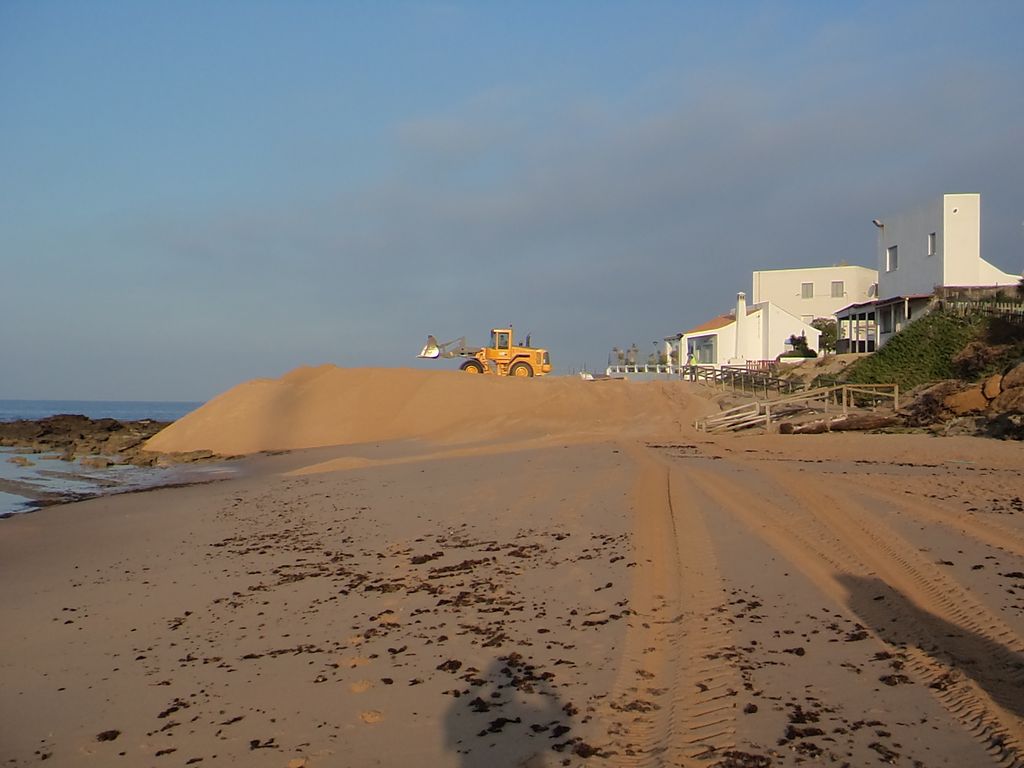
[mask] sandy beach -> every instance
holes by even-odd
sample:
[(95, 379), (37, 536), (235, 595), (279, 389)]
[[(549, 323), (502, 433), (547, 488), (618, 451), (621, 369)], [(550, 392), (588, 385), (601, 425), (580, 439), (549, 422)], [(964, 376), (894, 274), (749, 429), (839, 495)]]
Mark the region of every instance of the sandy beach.
[(716, 408), (696, 384), (513, 380), (433, 372), (321, 367), (237, 386), (152, 439), (153, 450), (208, 450), (240, 456), (241, 475), (221, 482), (96, 499), (0, 521), (0, 760), (9, 766), (464, 766), (789, 766), (793, 765), (1024, 766), (1024, 446), (1014, 442), (919, 435), (702, 435), (692, 421)]

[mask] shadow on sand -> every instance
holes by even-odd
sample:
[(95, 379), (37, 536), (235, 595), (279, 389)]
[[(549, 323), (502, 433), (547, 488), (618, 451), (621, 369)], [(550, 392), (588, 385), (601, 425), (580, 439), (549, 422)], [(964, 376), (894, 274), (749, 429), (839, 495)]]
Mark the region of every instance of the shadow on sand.
[(996, 703), (1019, 717), (1024, 716), (1024, 656), (997, 642), (961, 626), (949, 622), (920, 608), (880, 579), (844, 575), (838, 579), (848, 591), (850, 608), (886, 642), (896, 646), (910, 646), (919, 648), (936, 660), (955, 669), (974, 680)]
[(562, 702), (550, 683), (551, 673), (540, 673), (517, 654), (494, 659), (483, 673), (470, 667), (462, 678), (469, 684), (453, 702), (445, 717), (446, 747), (459, 755), (462, 768), (499, 768), (510, 767), (539, 768), (558, 765), (578, 748), (579, 740), (573, 736), (572, 707)]

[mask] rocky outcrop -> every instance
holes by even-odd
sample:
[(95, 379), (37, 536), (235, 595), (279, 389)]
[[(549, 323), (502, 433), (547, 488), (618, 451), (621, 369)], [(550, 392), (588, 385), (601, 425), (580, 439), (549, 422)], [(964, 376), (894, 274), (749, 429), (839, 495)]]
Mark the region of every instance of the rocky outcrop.
[(1024, 439), (1024, 363), (1020, 363), (1001, 374), (994, 375), (977, 384), (968, 385), (952, 380), (929, 386), (913, 394), (901, 412), (908, 426), (928, 427), (942, 434), (980, 434), (1009, 439)]
[(996, 412), (1003, 413), (1024, 414), (1024, 386), (1008, 389), (1003, 391), (995, 398), (991, 402), (992, 409)]
[(995, 374), (984, 381), (982, 385), (982, 392), (986, 399), (989, 400), (995, 399), (1000, 393), (1003, 376), (1002, 374)]
[(145, 451), (143, 446), (147, 440), (167, 426), (168, 422), (145, 420), (124, 422), (114, 419), (91, 419), (83, 415), (61, 414), (38, 420), (22, 420), (11, 422), (0, 422), (0, 446), (18, 448), (28, 453), (53, 454), (67, 461), (89, 457), (89, 465), (98, 468), (115, 463), (127, 463), (144, 466), (179, 461), (193, 461), (214, 457), (209, 450), (186, 455), (162, 454)]
[(1024, 363), (1020, 363), (1009, 371), (1002, 377), (1001, 385), (1001, 390), (1004, 391), (1021, 387), (1024, 387)]
[(984, 395), (982, 387), (978, 385), (954, 394), (948, 395), (943, 401), (945, 406), (956, 416), (982, 412), (988, 407), (989, 401)]

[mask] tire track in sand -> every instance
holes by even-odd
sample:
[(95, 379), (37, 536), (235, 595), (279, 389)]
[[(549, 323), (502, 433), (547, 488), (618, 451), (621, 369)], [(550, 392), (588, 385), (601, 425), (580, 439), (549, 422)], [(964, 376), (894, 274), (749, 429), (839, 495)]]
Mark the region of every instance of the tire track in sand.
[[(847, 606), (851, 597), (846, 584), (874, 579), (891, 590), (891, 596), (905, 596), (897, 633), (871, 628), (876, 640), (907, 654), (909, 664), (937, 700), (964, 729), (983, 744), (997, 766), (1024, 767), (1024, 723), (1020, 715), (1024, 642), (1001, 619), (976, 601), (957, 582), (918, 555), (913, 548), (884, 523), (880, 516), (846, 497), (835, 494), (825, 481), (778, 470), (775, 478), (748, 466), (725, 465), (712, 470), (693, 470), (694, 479), (720, 506), (777, 550), (836, 602)], [(950, 628), (963, 628), (983, 641), (972, 646), (956, 640)], [(961, 670), (970, 668), (973, 678)]]
[(997, 520), (981, 518), (961, 510), (951, 510), (940, 504), (921, 501), (903, 496), (895, 496), (877, 480), (872, 478), (859, 478), (855, 481), (844, 477), (841, 482), (854, 493), (870, 498), (873, 503), (894, 507), (927, 523), (937, 523), (989, 545), (1018, 556), (1024, 556), (1024, 532)]
[(671, 467), (646, 448), (632, 444), (624, 449), (637, 468), (634, 489), (634, 550), (637, 566), (631, 594), (632, 613), (615, 682), (605, 713), (612, 742), (608, 747), (613, 765), (629, 766), (698, 765), (733, 746), (735, 735), (735, 706), (740, 674), (717, 652), (730, 644), (728, 621), (715, 553), (702, 516), (702, 496), (688, 493), (684, 499), (681, 468)]

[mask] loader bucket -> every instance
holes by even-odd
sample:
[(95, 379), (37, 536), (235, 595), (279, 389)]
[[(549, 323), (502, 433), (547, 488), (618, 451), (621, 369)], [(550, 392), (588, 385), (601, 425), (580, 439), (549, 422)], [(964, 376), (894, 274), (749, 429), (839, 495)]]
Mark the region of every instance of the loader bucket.
[(439, 357), (440, 353), (440, 347), (435, 337), (429, 334), (427, 342), (418, 356), (420, 358), (434, 359)]

